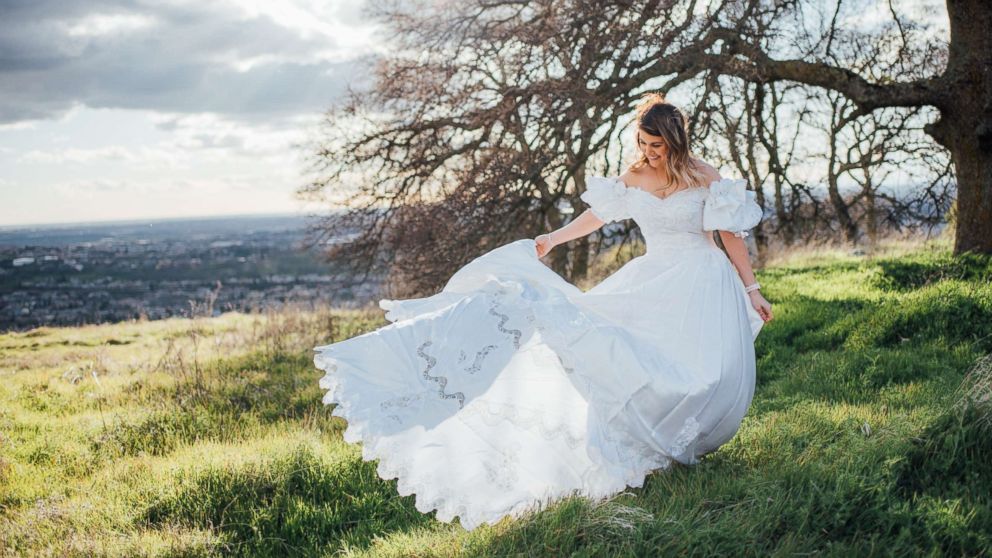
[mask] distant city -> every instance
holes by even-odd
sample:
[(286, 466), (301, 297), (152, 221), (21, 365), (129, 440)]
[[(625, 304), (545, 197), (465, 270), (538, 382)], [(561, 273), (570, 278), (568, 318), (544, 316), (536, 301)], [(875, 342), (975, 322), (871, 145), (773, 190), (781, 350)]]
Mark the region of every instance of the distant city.
[(350, 271), (323, 260), (315, 249), (303, 249), (305, 218), (292, 216), (257, 216), (26, 227), (0, 229), (0, 330), (22, 330), (44, 325), (72, 325), (111, 322), (143, 317), (148, 319), (221, 313), (228, 310), (255, 311), (287, 304), (357, 306), (375, 299), (381, 283), (377, 280), (354, 285)]

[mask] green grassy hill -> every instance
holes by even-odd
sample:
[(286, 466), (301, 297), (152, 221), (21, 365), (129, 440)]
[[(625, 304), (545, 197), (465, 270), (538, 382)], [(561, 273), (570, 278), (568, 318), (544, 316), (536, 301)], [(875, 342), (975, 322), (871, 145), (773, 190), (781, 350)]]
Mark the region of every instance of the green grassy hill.
[(597, 505), (574, 497), (533, 515), (468, 533), (415, 511), (412, 496), (398, 497), (395, 481), (382, 481), (356, 447), (342, 442), (343, 421), (322, 405), (310, 348), (384, 325), (380, 310), (240, 315), (33, 331), (0, 335), (0, 555), (119, 556), (296, 555), (421, 556), (425, 555), (556, 556), (783, 555), (989, 555), (992, 544), (992, 429), (992, 260), (979, 257), (953, 259), (939, 246), (882, 257), (820, 256), (769, 267), (757, 274), (777, 316), (758, 336), (758, 386), (752, 409), (734, 440), (692, 468), (679, 466), (651, 475), (644, 485)]

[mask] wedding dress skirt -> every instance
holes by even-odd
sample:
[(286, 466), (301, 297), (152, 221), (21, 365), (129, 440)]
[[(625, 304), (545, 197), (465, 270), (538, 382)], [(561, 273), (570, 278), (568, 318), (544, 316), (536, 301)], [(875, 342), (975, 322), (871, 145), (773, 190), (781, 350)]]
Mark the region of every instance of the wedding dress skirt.
[(702, 226), (704, 222), (728, 230), (742, 230), (756, 223), (752, 199), (742, 198), (743, 181), (723, 181), (661, 199), (612, 179), (595, 177), (582, 197), (605, 222), (634, 217), (645, 234), (649, 250), (588, 291), (583, 292), (538, 261), (533, 239), (523, 239), (495, 248), (455, 272), (441, 292), (427, 298), (379, 301), (391, 325), (343, 341), (315, 348), (315, 365), (326, 372), (320, 382), (333, 414), (348, 420), (344, 440), (362, 444), (363, 460), (378, 460), (377, 473), (384, 479), (397, 478), (399, 495), (415, 494), (415, 508), (447, 522), (457, 516), (466, 530), (539, 508), (572, 493), (598, 500), (642, 484), (646, 475), (675, 461), (690, 465), (734, 436), (752, 399), (755, 382), (754, 340), (763, 322), (751, 305), (735, 268)]

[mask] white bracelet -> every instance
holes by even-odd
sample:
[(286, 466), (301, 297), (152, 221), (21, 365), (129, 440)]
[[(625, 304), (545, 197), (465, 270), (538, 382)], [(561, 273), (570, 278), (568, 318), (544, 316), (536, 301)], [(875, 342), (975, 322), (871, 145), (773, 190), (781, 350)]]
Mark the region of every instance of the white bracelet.
[(745, 292), (748, 293), (752, 292), (752, 291), (760, 289), (760, 285), (756, 282), (752, 284), (745, 287)]

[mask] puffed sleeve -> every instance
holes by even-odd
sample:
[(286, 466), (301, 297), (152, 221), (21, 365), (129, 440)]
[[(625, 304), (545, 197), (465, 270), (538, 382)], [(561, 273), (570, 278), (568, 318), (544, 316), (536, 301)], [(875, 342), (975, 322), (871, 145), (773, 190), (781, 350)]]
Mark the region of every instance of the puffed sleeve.
[(709, 187), (709, 192), (704, 200), (703, 213), (703, 229), (707, 231), (720, 230), (734, 232), (735, 236), (742, 237), (749, 236), (747, 230), (751, 229), (759, 223), (763, 215), (761, 207), (757, 204), (755, 192), (746, 188), (747, 182), (742, 179), (731, 179), (723, 178), (712, 183)]
[(587, 190), (580, 195), (580, 199), (589, 205), (591, 210), (598, 218), (606, 223), (622, 220), (629, 218), (627, 196), (628, 191), (626, 185), (617, 177), (608, 177), (590, 176), (587, 181)]

